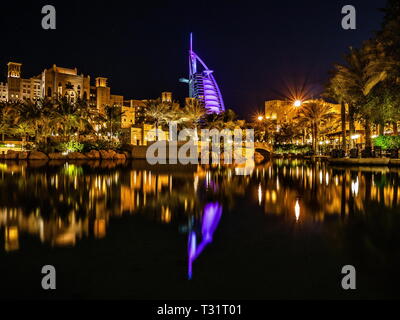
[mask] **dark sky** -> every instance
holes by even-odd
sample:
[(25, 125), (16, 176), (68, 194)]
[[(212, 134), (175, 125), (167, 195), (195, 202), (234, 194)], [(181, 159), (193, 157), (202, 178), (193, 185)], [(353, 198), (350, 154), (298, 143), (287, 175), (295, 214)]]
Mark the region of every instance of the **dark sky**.
[[(247, 117), (263, 107), (263, 100), (284, 97), (305, 86), (311, 95), (317, 95), (323, 87), (333, 63), (340, 61), (349, 46), (358, 46), (381, 26), (382, 13), (377, 9), (384, 7), (386, 0), (311, 0), (217, 1), (165, 1), (161, 2), (128, 0), (124, 1), (55, 1), (5, 1), (1, 3), (0, 20), (0, 82), (5, 80), (7, 61), (23, 62), (23, 77), (35, 76), (53, 64), (66, 67), (77, 67), (79, 71), (94, 77), (101, 76), (108, 77), (113, 94), (121, 94), (128, 98), (141, 99), (158, 97), (161, 91), (172, 91), (175, 98), (181, 100), (188, 95), (187, 85), (178, 82), (179, 77), (187, 77), (188, 61), (187, 57), (189, 33), (194, 32), (194, 49), (214, 72), (227, 106)], [(57, 11), (57, 30), (43, 30), (41, 26), (41, 7), (46, 4), (53, 4)], [(341, 8), (347, 4), (355, 5), (357, 12), (357, 30), (342, 30), (341, 25)]]

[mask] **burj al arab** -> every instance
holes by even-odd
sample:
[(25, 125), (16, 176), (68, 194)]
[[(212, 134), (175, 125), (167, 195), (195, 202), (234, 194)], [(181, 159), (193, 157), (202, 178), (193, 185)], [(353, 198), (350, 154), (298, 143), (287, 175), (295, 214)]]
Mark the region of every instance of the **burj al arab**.
[(189, 65), (189, 79), (181, 79), (180, 82), (185, 82), (189, 84), (189, 97), (198, 99), (202, 102), (208, 113), (220, 113), (226, 110), (225, 109), (223, 99), (220, 90), (213, 74), (213, 70), (210, 70), (204, 62), (193, 50), (193, 38), (191, 33), (190, 35)]

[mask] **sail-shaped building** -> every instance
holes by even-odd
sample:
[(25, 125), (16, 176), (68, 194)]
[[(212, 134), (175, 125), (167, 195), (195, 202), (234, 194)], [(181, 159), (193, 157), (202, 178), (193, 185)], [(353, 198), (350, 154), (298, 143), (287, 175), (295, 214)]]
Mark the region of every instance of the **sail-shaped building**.
[(225, 109), (223, 99), (217, 83), (213, 75), (213, 70), (210, 70), (200, 57), (193, 51), (193, 41), (192, 34), (190, 34), (189, 66), (189, 79), (182, 79), (183, 82), (187, 82), (189, 85), (189, 97), (198, 99), (203, 103), (208, 113), (220, 113), (226, 110)]

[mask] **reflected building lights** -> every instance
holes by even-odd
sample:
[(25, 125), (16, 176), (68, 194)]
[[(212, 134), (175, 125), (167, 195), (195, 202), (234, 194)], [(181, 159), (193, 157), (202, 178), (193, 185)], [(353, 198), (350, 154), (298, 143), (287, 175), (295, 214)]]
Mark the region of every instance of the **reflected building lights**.
[(17, 226), (10, 226), (5, 228), (5, 251), (14, 251), (19, 249), (19, 231)]
[(300, 205), (298, 200), (296, 200), (295, 206), (294, 208), (296, 221), (298, 221), (300, 217)]
[(356, 180), (351, 182), (351, 190), (353, 194), (357, 196), (359, 191), (359, 181), (357, 176)]
[[(285, 160), (267, 164), (254, 171), (254, 175), (239, 176), (234, 174), (236, 168), (221, 166), (217, 169), (209, 166), (197, 166), (194, 171), (161, 173), (156, 170), (125, 169), (116, 171), (108, 169), (97, 173), (79, 166), (71, 164), (53, 172), (36, 171), (32, 169), (26, 170), (23, 177), (21, 167), (8, 163), (2, 166), (1, 185), (5, 208), (0, 207), (0, 231), (4, 234), (5, 248), (8, 252), (23, 247), (22, 240), (25, 234), (36, 236), (44, 244), (54, 246), (73, 246), (88, 237), (103, 238), (107, 236), (107, 229), (112, 220), (126, 214), (141, 214), (159, 223), (174, 223), (183, 216), (187, 218), (201, 219), (201, 207), (206, 195), (212, 197), (216, 196), (233, 201), (249, 200), (266, 214), (293, 221), (293, 209), (296, 221), (302, 219), (302, 223), (309, 221), (323, 221), (325, 216), (347, 214), (351, 212), (364, 212), (366, 208), (365, 200), (372, 201), (391, 209), (396, 207), (400, 201), (398, 181), (400, 170), (394, 167), (389, 170), (375, 169), (373, 173), (355, 169), (330, 168), (325, 165), (305, 165), (302, 161), (290, 162)], [(18, 200), (26, 195), (27, 190), (32, 190), (29, 195), (37, 205), (30, 207)], [(41, 203), (57, 203), (57, 212), (51, 210)], [(14, 189), (15, 197), (5, 197), (11, 185)], [(196, 232), (197, 242), (202, 239)], [(192, 247), (199, 248), (197, 243)]]

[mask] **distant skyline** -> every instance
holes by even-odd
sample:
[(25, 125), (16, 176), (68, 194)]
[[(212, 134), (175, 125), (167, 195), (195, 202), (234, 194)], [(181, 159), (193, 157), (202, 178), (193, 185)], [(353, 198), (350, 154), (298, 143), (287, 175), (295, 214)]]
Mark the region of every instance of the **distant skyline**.
[[(378, 9), (385, 6), (386, 0), (354, 0), (350, 2), (338, 0), (320, 1), (315, 0), (291, 1), (286, 0), (260, 3), (251, 1), (155, 2), (139, 5), (120, 0), (110, 2), (73, 0), (69, 1), (41, 1), (29, 2), (22, 6), (19, 2), (1, 3), (0, 36), (2, 43), (0, 53), (0, 81), (6, 81), (6, 62), (11, 61), (23, 63), (23, 77), (31, 77), (56, 64), (63, 67), (78, 68), (78, 72), (92, 77), (107, 76), (113, 93), (136, 99), (157, 98), (162, 91), (172, 91), (175, 99), (182, 101), (188, 94), (187, 85), (178, 82), (179, 78), (187, 77), (188, 67), (189, 33), (193, 32), (195, 49), (213, 71), (223, 95), (226, 107), (234, 109), (239, 115), (245, 118), (263, 108), (264, 100), (282, 98), (305, 85), (313, 96), (319, 94), (333, 64), (341, 61), (349, 46), (359, 46), (381, 27), (382, 14)], [(341, 28), (341, 7), (350, 3), (357, 9), (357, 30), (346, 31)], [(53, 4), (57, 11), (57, 30), (43, 30), (41, 26), (41, 7), (46, 4)]]

